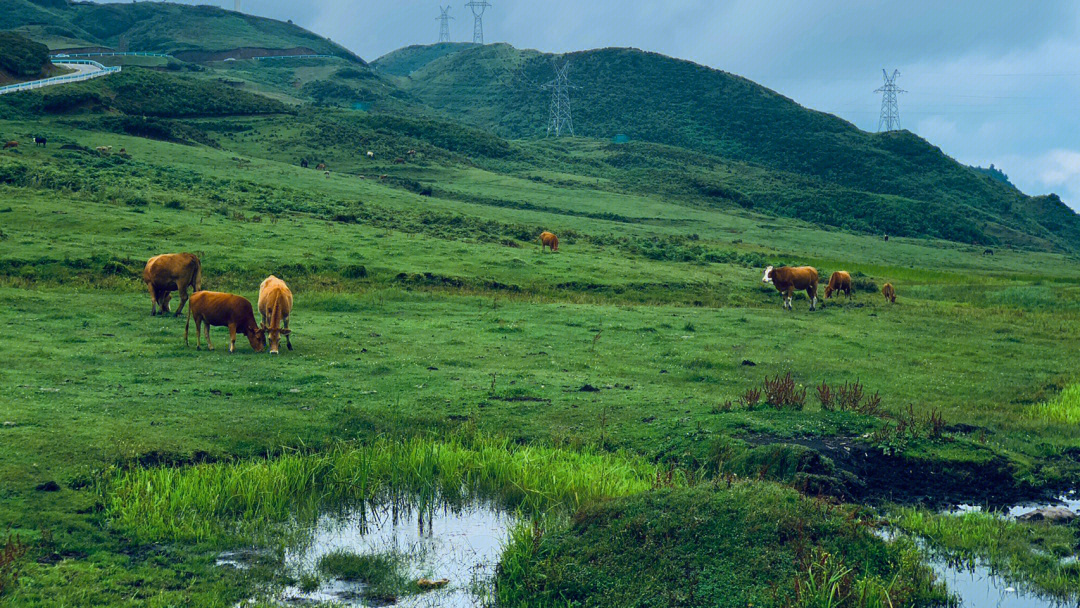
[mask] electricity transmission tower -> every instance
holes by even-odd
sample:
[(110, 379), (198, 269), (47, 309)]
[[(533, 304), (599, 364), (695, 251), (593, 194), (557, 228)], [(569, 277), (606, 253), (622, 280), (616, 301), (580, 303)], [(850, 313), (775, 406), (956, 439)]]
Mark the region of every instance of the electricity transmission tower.
[(449, 27), (449, 21), (455, 18), (449, 16), (449, 13), (451, 6), (449, 5), (445, 7), (440, 7), (441, 12), (441, 16), (436, 19), (440, 21), (440, 30), (439, 41), (440, 43), (451, 42)]
[(486, 8), (492, 5), (486, 0), (470, 0), (464, 5), (471, 9), (474, 16), (474, 31), (473, 42), (476, 44), (484, 44), (482, 17)]
[(544, 88), (550, 88), (552, 92), (549, 121), (546, 135), (550, 136), (554, 133), (555, 137), (560, 137), (565, 132), (574, 137), (574, 131), (569, 93), (570, 89), (580, 88), (569, 84), (568, 74), (569, 66), (569, 60), (560, 68), (557, 64), (554, 66), (556, 75), (554, 79), (543, 85)]
[(874, 92), (883, 94), (881, 111), (878, 128), (878, 132), (885, 131), (892, 131), (900, 129), (900, 118), (897, 99), (897, 94), (907, 92), (899, 89), (896, 84), (896, 80), (899, 75), (899, 71), (895, 69), (891, 77), (883, 68), (884, 85)]

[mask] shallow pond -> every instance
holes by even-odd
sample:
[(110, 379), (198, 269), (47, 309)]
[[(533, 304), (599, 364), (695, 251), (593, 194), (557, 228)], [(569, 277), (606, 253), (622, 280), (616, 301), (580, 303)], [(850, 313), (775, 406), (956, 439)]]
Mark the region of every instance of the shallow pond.
[(342, 552), (358, 555), (396, 554), (402, 557), (409, 581), (447, 579), (445, 587), (416, 594), (399, 596), (396, 602), (376, 601), (365, 598), (365, 583), (322, 577), (316, 588), (304, 590), (297, 586), (286, 587), (279, 596), (280, 601), (292, 604), (331, 602), (348, 606), (394, 605), (406, 608), (436, 606), (467, 608), (489, 605), (495, 568), (514, 520), (512, 516), (487, 504), (473, 503), (460, 508), (443, 505), (437, 508), (392, 507), (359, 509), (340, 515), (321, 517), (301, 546), (286, 550), (285, 563), (288, 570), (298, 575), (318, 572), (320, 560), (327, 555)]
[(992, 574), (989, 568), (978, 564), (972, 568), (952, 566), (943, 561), (935, 560), (930, 565), (949, 589), (961, 599), (959, 608), (1074, 608), (1079, 604), (1044, 598), (1039, 595), (1010, 584), (1002, 578)]

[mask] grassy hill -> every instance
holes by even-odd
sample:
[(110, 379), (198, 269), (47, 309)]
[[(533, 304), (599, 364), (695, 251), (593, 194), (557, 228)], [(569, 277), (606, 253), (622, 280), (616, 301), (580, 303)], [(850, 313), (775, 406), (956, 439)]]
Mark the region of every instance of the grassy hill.
[[(397, 82), (421, 101), (444, 112), (510, 138), (533, 138), (545, 134), (549, 96), (538, 86), (552, 78), (552, 61), (570, 61), (572, 83), (580, 87), (572, 93), (576, 135), (608, 140), (621, 133), (633, 140), (671, 145), (804, 178), (800, 190), (765, 188), (767, 194), (756, 199), (757, 206), (777, 213), (838, 226), (892, 234), (936, 236), (965, 242), (996, 243), (1041, 247), (1073, 248), (1080, 237), (1080, 218), (1065, 206), (1032, 212), (1030, 200), (1005, 183), (953, 161), (934, 146), (909, 132), (869, 134), (834, 116), (801, 107), (792, 100), (741, 77), (670, 57), (628, 49), (607, 49), (554, 56), (499, 45), (460, 49), (436, 58), (434, 47), (426, 55), (416, 48), (378, 60), (391, 66), (405, 64), (409, 57), (423, 58), (428, 63)], [(713, 179), (727, 182), (727, 176), (717, 175)]]
[(341, 46), (293, 24), (244, 14), (204, 5), (195, 6), (162, 2), (148, 2), (103, 4), (62, 0), (0, 0), (0, 12), (5, 15), (4, 27), (19, 30), (55, 48), (68, 48), (74, 46), (100, 46), (123, 50), (161, 52), (175, 54), (187, 54), (193, 59), (213, 58), (222, 52), (260, 49), (268, 51), (305, 49), (318, 54), (329, 54), (359, 62), (359, 58)]
[(476, 46), (472, 43), (440, 43), (432, 45), (412, 45), (391, 52), (372, 62), (372, 66), (376, 68), (381, 73), (393, 76), (408, 76), (432, 62), (442, 57)]
[(0, 31), (0, 84), (7, 84), (8, 82), (29, 80), (46, 76), (53, 67), (49, 60), (47, 47), (31, 40), (15, 32)]

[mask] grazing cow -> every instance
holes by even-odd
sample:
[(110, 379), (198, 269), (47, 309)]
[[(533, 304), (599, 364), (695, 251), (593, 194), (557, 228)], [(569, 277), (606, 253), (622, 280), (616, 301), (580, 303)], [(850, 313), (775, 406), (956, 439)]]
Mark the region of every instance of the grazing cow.
[(852, 283), (850, 273), (843, 271), (837, 271), (832, 274), (828, 285), (825, 290), (825, 298), (830, 299), (833, 292), (844, 292), (850, 300), (852, 292)]
[(261, 327), (264, 333), (264, 340), (269, 339), (270, 354), (278, 354), (279, 350), (280, 336), (285, 335), (288, 350), (292, 350), (290, 337), (289, 320), (293, 302), (293, 296), (285, 282), (273, 275), (263, 281), (260, 287), (258, 302), (258, 307), (262, 320)]
[(35, 135), (34, 140), (34, 144), (36, 145), (40, 145), (43, 147), (47, 147), (47, 141), (46, 137), (36, 137)]
[(237, 332), (245, 334), (255, 352), (261, 352), (264, 347), (265, 333), (256, 322), (250, 301), (240, 296), (217, 292), (201, 291), (192, 295), (185, 332), (185, 345), (188, 345), (188, 334), (191, 320), (194, 316), (196, 324), (197, 350), (201, 349), (199, 338), (202, 323), (206, 323), (205, 335), (209, 350), (214, 350), (210, 338), (210, 326), (228, 326), (230, 335), (229, 353), (235, 352), (235, 341)]
[(143, 280), (149, 290), (152, 300), (152, 316), (158, 313), (158, 307), (161, 315), (170, 312), (169, 303), (172, 291), (179, 291), (181, 300), (176, 316), (180, 316), (188, 299), (187, 288), (192, 287), (195, 293), (200, 292), (202, 279), (200, 259), (195, 255), (190, 253), (162, 254), (150, 259), (144, 268)]
[(551, 252), (558, 252), (559, 241), (557, 236), (551, 232), (545, 231), (539, 237), (541, 244), (541, 251), (543, 252), (546, 248), (550, 248)]
[(885, 236), (884, 234), (884, 241), (888, 242), (890, 237), (886, 234)]
[(403, 158), (398, 157), (392, 163), (402, 165), (406, 164), (406, 160)]
[(99, 146), (95, 148), (97, 152), (98, 152), (103, 155), (107, 155), (111, 153), (112, 147), (113, 146)]
[(993, 249), (985, 249), (984, 251), (984, 255), (988, 255), (993, 256), (995, 253)]
[(124, 149), (123, 146), (118, 153), (121, 156), (127, 156), (128, 154), (125, 147)]
[(305, 169), (309, 167), (309, 163), (306, 159), (302, 159), (300, 162), (300, 166)]
[(385, 180), (389, 177), (387, 174), (383, 174), (379, 176), (380, 181), (381, 180)]
[(417, 154), (416, 150), (412, 149), (407, 152), (408, 157), (409, 156), (414, 156)]
[(18, 141), (9, 141), (4, 144), (3, 149), (5, 150), (13, 148), (17, 148), (19, 144)]
[(894, 304), (896, 300), (896, 293), (894, 288), (891, 283), (886, 283), (882, 289), (882, 293), (886, 300)]
[(368, 151), (367, 150), (366, 155), (369, 159), (374, 159), (375, 155), (373, 151)]
[(327, 169), (327, 165), (324, 163), (320, 163), (316, 166), (316, 170), (323, 171)]
[(762, 279), (762, 283), (772, 283), (784, 298), (785, 309), (792, 310), (792, 298), (795, 290), (805, 290), (811, 302), (810, 310), (814, 311), (816, 307), (819, 275), (816, 269), (812, 267), (786, 267), (776, 268), (768, 266)]
[(330, 171), (326, 171), (325, 170), (324, 175), (327, 179), (330, 178), (331, 174)]
[(360, 175), (357, 177), (361, 180), (366, 180), (365, 176), (361, 175)]

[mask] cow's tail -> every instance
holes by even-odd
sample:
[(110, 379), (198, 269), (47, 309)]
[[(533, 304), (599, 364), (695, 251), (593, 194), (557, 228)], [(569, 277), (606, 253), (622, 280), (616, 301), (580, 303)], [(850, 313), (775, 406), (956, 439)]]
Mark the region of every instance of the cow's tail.
[(202, 282), (202, 278), (201, 261), (196, 259), (196, 266), (193, 283), (194, 288), (194, 292), (196, 293), (202, 290), (201, 284)]
[(189, 301), (187, 316), (187, 321), (185, 327), (185, 332), (184, 336), (185, 342), (185, 346), (189, 346), (189, 341), (188, 339), (190, 323), (192, 315), (192, 306)]

